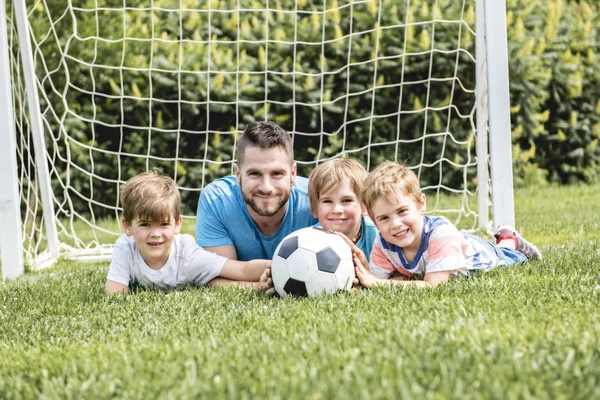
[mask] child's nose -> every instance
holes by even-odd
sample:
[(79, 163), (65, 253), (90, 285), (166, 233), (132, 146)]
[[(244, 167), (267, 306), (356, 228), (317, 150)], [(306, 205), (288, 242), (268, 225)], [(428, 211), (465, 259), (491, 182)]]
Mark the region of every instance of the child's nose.
[(396, 227), (396, 226), (400, 226), (404, 223), (402, 223), (402, 219), (398, 216), (396, 215), (391, 218), (392, 222), (392, 225)]

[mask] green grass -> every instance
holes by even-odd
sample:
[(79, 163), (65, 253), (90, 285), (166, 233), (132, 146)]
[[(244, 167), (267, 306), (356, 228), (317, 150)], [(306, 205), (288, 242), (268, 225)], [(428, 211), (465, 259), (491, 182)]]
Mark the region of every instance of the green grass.
[(543, 261), (453, 281), (437, 289), (389, 289), (363, 290), (317, 299), (269, 298), (242, 290), (201, 288), (167, 293), (140, 291), (120, 298), (103, 294), (108, 264), (81, 264), (65, 261), (48, 270), (29, 273), (16, 281), (0, 283), (0, 398), (132, 398), (231, 398), (328, 399), (332, 398), (503, 399), (600, 399), (600, 245), (597, 238), (600, 227), (600, 186), (573, 186), (516, 191), (516, 219), (526, 235), (544, 251)]

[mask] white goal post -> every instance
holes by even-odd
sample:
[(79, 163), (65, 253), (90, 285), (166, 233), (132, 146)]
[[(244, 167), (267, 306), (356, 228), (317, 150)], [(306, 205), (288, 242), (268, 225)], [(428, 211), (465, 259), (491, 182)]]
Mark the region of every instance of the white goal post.
[(493, 225), (514, 224), (514, 214), (505, 1), (499, 0), (285, 0), (128, 0), (63, 2), (0, 0), (0, 161), (3, 168), (0, 201), (2, 279), (14, 279), (23, 273), (25, 267), (38, 268), (52, 264), (59, 257), (93, 260), (109, 260), (115, 240), (120, 234), (119, 186), (138, 172), (156, 168), (173, 177), (181, 188), (184, 217), (192, 232), (198, 195), (211, 180), (233, 172), (236, 139), (250, 121), (273, 120), (293, 134), (296, 163), (302, 176), (319, 163), (335, 157), (357, 157), (370, 171), (384, 159), (405, 162), (417, 173), (428, 199), (428, 212), (445, 215), (464, 229), (489, 231)]

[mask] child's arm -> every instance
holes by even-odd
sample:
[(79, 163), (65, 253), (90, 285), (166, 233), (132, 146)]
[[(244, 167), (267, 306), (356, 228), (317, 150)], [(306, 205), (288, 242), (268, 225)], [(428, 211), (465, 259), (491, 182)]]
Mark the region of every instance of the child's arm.
[(223, 266), (219, 277), (214, 279), (210, 282), (210, 286), (227, 286), (234, 285), (263, 291), (267, 291), (273, 287), (270, 271), (271, 260), (253, 260), (245, 262), (234, 260), (227, 260)]
[(114, 281), (110, 280), (107, 279), (105, 287), (106, 292), (109, 293), (127, 293), (128, 291), (128, 286)]
[(353, 257), (357, 279), (362, 286), (369, 288), (376, 286), (404, 286), (427, 287), (431, 287), (436, 286), (448, 280), (452, 271), (443, 271), (426, 273), (423, 280), (408, 280), (404, 277), (394, 277), (390, 279), (381, 279), (373, 275), (369, 270), (368, 263), (364, 254), (357, 246), (344, 235), (338, 232), (338, 235), (342, 237), (348, 244), (352, 250)]
[(263, 273), (258, 281), (243, 281), (233, 280), (221, 277), (217, 277), (209, 282), (208, 285), (212, 287), (220, 287), (235, 286), (254, 290), (263, 291), (267, 294), (273, 294), (275, 293), (271, 276), (270, 272), (270, 268), (263, 271)]
[(220, 274), (220, 277), (238, 281), (259, 281), (265, 270), (269, 269), (271, 265), (271, 260), (260, 260), (262, 259), (247, 261), (245, 262), (229, 259), (224, 264)]
[(354, 256), (355, 270), (358, 279), (362, 285), (368, 288), (375, 286), (404, 286), (427, 287), (434, 287), (449, 280), (450, 275), (453, 271), (443, 271), (426, 273), (423, 280), (418, 280), (388, 279), (381, 279), (374, 276), (370, 271), (366, 270), (363, 264), (359, 261), (358, 257)]
[(122, 238), (118, 239), (114, 248), (105, 286), (105, 291), (108, 293), (128, 293), (128, 283), (130, 282), (133, 259), (126, 240)]

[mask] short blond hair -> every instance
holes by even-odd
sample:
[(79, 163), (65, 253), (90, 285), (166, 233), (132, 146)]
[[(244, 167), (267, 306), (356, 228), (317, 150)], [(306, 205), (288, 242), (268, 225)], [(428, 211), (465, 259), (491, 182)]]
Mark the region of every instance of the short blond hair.
[(364, 183), (360, 193), (361, 201), (367, 210), (370, 217), (375, 221), (372, 211), (373, 204), (380, 198), (384, 198), (392, 203), (397, 201), (397, 193), (401, 193), (405, 196), (412, 197), (416, 203), (421, 203), (422, 199), (422, 194), (417, 176), (412, 171), (402, 164), (390, 161), (386, 161), (370, 172)]
[(156, 172), (143, 172), (130, 179), (126, 183), (121, 186), (121, 190), (120, 199), (123, 210), (123, 218), (130, 224), (135, 218), (152, 221), (161, 221), (172, 217), (176, 220), (180, 217), (180, 192), (174, 180), (168, 176), (162, 175)]
[(349, 159), (337, 158), (325, 162), (319, 165), (312, 170), (309, 176), (308, 191), (310, 203), (311, 213), (317, 214), (318, 204), (321, 194), (340, 187), (343, 185), (349, 185), (359, 200), (361, 188), (367, 176), (367, 172), (361, 163), (354, 159)]

